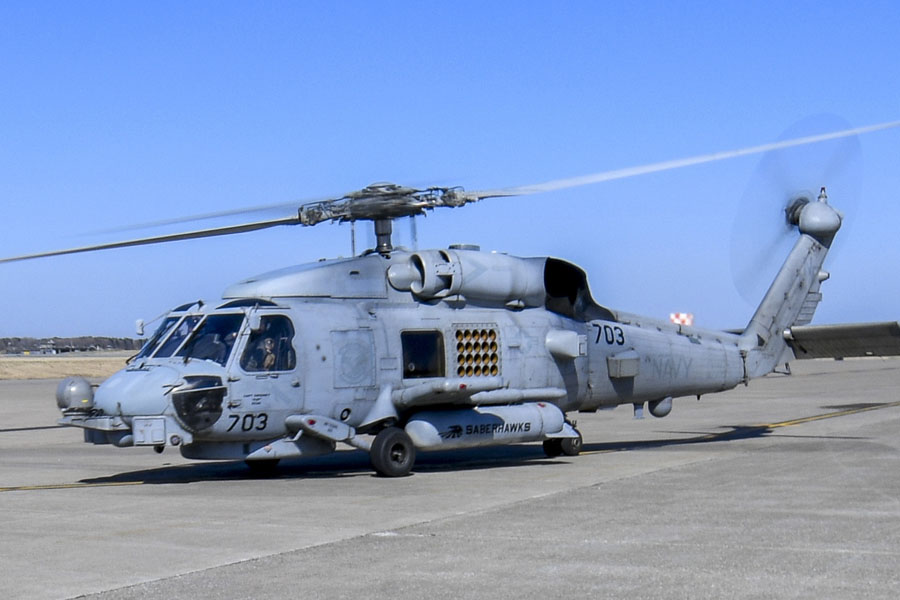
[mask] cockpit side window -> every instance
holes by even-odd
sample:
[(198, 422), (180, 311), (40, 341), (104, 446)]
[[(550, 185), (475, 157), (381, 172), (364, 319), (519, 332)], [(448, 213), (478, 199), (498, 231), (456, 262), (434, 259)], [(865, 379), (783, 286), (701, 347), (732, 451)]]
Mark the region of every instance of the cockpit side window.
[(201, 317), (200, 315), (186, 315), (175, 328), (173, 332), (154, 355), (154, 357), (168, 357), (172, 355), (187, 337), (199, 321)]
[(214, 361), (224, 366), (229, 357), (244, 317), (243, 313), (233, 313), (231, 314), (213, 314), (208, 316), (192, 335), (190, 339), (177, 354), (177, 356), (189, 358)]
[(248, 372), (264, 372), (287, 371), (293, 370), (296, 366), (296, 354), (293, 348), (292, 342), (295, 332), (290, 319), (282, 315), (262, 316), (260, 323), (260, 330), (252, 333), (248, 341), (240, 362), (242, 369)]
[(135, 358), (144, 358), (150, 356), (172, 329), (179, 319), (179, 317), (169, 317), (164, 320), (151, 337), (144, 345)]

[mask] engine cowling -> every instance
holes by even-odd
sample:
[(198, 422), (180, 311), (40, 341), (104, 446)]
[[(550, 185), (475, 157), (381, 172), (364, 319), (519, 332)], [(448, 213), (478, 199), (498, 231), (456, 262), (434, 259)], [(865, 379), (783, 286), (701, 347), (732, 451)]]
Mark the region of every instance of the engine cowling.
[(519, 258), (506, 255), (469, 250), (449, 249), (424, 251), (411, 254), (407, 262), (393, 265), (388, 271), (388, 279), (392, 287), (401, 291), (409, 291), (421, 300), (430, 300), (461, 296), (468, 300), (497, 304), (515, 304), (524, 307), (543, 306), (545, 302), (544, 271), (545, 258)]

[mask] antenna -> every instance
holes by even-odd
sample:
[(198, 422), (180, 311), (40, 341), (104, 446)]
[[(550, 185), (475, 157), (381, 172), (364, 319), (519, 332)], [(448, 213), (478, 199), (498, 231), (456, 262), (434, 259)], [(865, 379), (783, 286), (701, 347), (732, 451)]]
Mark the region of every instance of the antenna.
[(409, 215), (410, 237), (410, 243), (412, 251), (418, 251), (417, 219), (417, 215)]

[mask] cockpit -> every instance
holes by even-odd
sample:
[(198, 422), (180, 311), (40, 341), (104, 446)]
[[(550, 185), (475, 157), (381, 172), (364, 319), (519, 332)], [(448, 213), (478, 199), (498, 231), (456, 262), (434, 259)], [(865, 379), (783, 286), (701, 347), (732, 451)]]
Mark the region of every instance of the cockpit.
[(224, 367), (228, 362), (239, 340), (245, 339), (239, 363), (243, 370), (249, 372), (284, 371), (294, 370), (296, 363), (296, 354), (293, 347), (294, 328), (290, 319), (284, 314), (262, 314), (248, 322), (246, 310), (217, 310), (206, 313), (186, 310), (196, 305), (180, 307), (167, 316), (132, 361), (178, 357), (185, 361), (194, 360), (212, 361)]

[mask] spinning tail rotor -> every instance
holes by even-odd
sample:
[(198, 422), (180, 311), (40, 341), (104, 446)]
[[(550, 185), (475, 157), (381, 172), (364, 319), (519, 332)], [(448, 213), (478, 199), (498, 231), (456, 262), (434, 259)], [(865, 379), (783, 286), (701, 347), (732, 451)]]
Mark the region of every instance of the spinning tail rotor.
[[(756, 306), (794, 242), (799, 216), (804, 206), (817, 200), (820, 188), (826, 185), (830, 196), (837, 198), (842, 210), (855, 215), (861, 187), (861, 151), (857, 134), (823, 139), (821, 143), (804, 147), (784, 146), (766, 152), (761, 159), (738, 205), (731, 236), (731, 265), (735, 287), (748, 304)], [(786, 140), (805, 137), (822, 137), (809, 132), (846, 127), (846, 123), (835, 117), (820, 116), (800, 121), (780, 136)]]

